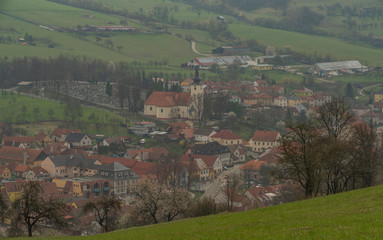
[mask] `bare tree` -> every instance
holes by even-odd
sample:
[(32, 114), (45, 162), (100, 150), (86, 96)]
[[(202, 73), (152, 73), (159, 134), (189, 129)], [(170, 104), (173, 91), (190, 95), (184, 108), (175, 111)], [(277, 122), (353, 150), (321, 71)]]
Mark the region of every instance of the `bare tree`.
[(290, 132), (281, 140), (281, 149), (282, 155), (280, 159), (280, 163), (281, 177), (287, 179), (291, 179), (299, 183), (304, 190), (306, 197), (314, 197), (319, 193), (322, 175), (321, 170), (321, 155), (320, 146), (317, 138), (318, 132), (317, 128), (310, 123), (302, 123), (290, 128)]
[(162, 221), (172, 221), (173, 219), (181, 214), (186, 212), (190, 205), (190, 198), (189, 193), (185, 190), (178, 187), (161, 184), (157, 182), (153, 181), (144, 181), (137, 185), (135, 192), (135, 195), (137, 199), (137, 209), (139, 209), (139, 212), (144, 221), (156, 224)]
[(97, 222), (102, 228), (105, 233), (109, 231), (114, 230), (114, 226), (116, 226), (116, 222), (118, 221), (119, 211), (121, 208), (121, 204), (122, 204), (121, 200), (113, 196), (111, 197), (107, 196), (103, 196), (96, 199), (96, 201), (87, 202), (82, 209), (83, 213), (93, 212)]
[(353, 159), (349, 147), (349, 137), (352, 133), (350, 124), (353, 116), (351, 112), (348, 111), (344, 102), (338, 98), (329, 103), (325, 104), (320, 110), (318, 120), (319, 124), (319, 128), (323, 130), (323, 134), (320, 135), (321, 141), (322, 158), (323, 166), (322, 165), (323, 173), (323, 179), (326, 185), (326, 193), (329, 194), (338, 193), (344, 191), (346, 188), (350, 177), (348, 169)]
[(21, 192), (21, 196), (17, 200), (12, 203), (12, 215), (11, 234), (20, 234), (19, 227), (25, 226), (27, 229), (29, 238), (33, 236), (33, 231), (39, 223), (51, 223), (59, 230), (68, 225), (65, 218), (69, 210), (69, 206), (66, 204), (56, 199), (52, 199), (45, 201), (40, 196), (41, 190), (41, 186), (39, 182), (35, 181), (31, 181), (22, 186)]
[(192, 117), (198, 120), (199, 124), (201, 124), (202, 119), (203, 115), (204, 101), (204, 94), (195, 94), (197, 95), (193, 95), (191, 99), (191, 103), (192, 109), (195, 111), (192, 111)]
[(234, 205), (235, 197), (238, 193), (239, 187), (242, 185), (239, 175), (233, 173), (225, 176), (225, 184), (223, 185), (223, 189), (222, 189), (224, 193), (227, 206), (227, 210), (229, 211), (233, 210)]
[[(0, 222), (3, 222), (7, 213), (9, 209), (7, 208), (9, 208), (8, 203), (5, 199), (3, 192), (0, 189)], [(1, 183), (2, 179), (0, 176), (0, 181)]]
[(355, 157), (355, 160), (350, 168), (352, 177), (351, 188), (354, 189), (359, 185), (361, 187), (370, 187), (375, 183), (377, 175), (381, 166), (381, 156), (380, 152), (381, 148), (375, 129), (369, 126), (365, 123), (362, 123), (355, 126), (354, 125), (353, 134), (351, 141), (353, 143), (351, 149)]
[(340, 138), (344, 139), (347, 138), (350, 132), (348, 127), (350, 123), (353, 116), (352, 112), (348, 111), (344, 101), (339, 99), (335, 99), (331, 102), (326, 104), (320, 108), (318, 120), (320, 127), (324, 129), (327, 135), (334, 138)]

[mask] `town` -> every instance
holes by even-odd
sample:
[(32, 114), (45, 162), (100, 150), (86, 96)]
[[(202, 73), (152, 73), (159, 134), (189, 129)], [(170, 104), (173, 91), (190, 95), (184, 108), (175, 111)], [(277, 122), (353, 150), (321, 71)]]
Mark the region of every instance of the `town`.
[[(44, 202), (50, 199), (61, 199), (69, 208), (64, 217), (73, 226), (64, 234), (73, 235), (86, 235), (98, 233), (112, 227), (99, 222), (90, 211), (86, 212), (84, 206), (101, 197), (118, 199), (123, 214), (127, 219), (124, 226), (135, 226), (164, 221), (153, 212), (142, 207), (146, 200), (145, 194), (154, 195), (156, 190), (148, 190), (148, 184), (166, 192), (179, 193), (184, 205), (167, 202), (168, 208), (175, 204), (175, 209), (169, 209), (168, 221), (194, 215), (190, 213), (190, 208), (211, 200), (217, 210), (239, 211), (265, 207), (299, 199), (301, 186), (291, 179), (273, 174), (280, 168), (280, 160), (285, 151), (281, 145), (283, 137), (295, 130), (290, 129), (294, 122), (307, 122), (318, 117), (323, 109), (333, 102), (333, 94), (323, 90), (315, 91), (309, 89), (309, 83), (299, 84), (277, 84), (265, 76), (272, 65), (263, 64), (268, 58), (262, 58), (262, 65), (256, 64), (252, 67), (264, 74), (255, 76), (253, 80), (239, 81), (213, 81), (201, 79), (200, 73), (204, 67), (216, 64), (193, 59), (194, 77), (176, 81), (153, 78), (152, 83), (159, 84), (164, 91), (152, 91), (144, 100), (140, 114), (141, 121), (126, 124), (125, 134), (120, 136), (106, 136), (101, 132), (89, 134), (78, 128), (57, 128), (50, 132), (42, 131), (32, 136), (25, 136), (9, 133), (9, 125), (0, 122), (1, 147), (0, 152), (0, 164), (1, 190), (11, 204), (19, 199), (27, 182), (38, 181), (40, 185), (39, 195)], [(92, 85), (88, 83), (72, 84), (67, 90), (64, 83), (60, 90), (77, 99), (114, 108), (123, 108), (116, 89), (109, 95), (106, 89), (109, 84), (99, 83)], [(383, 93), (376, 92), (371, 106), (358, 104), (349, 110), (354, 116), (349, 119), (352, 126), (367, 124), (379, 127), (383, 122)], [(363, 72), (366, 68), (352, 61), (352, 64), (340, 63), (315, 64), (311, 73), (329, 76), (336, 74), (350, 74), (350, 71)], [(29, 93), (38, 86), (30, 82), (21, 82), (18, 87)], [(135, 214), (141, 214), (133, 225), (127, 224)], [(17, 93), (3, 90), (3, 97)], [(382, 131), (377, 127), (378, 139), (382, 138)], [(34, 98), (44, 98), (40, 91)], [(151, 147), (145, 148), (146, 142), (151, 142)], [(41, 234), (49, 229), (40, 228)], [(9, 230), (4, 226), (3, 235)], [(128, 96), (125, 105), (130, 106)], [(112, 84), (113, 89), (119, 85)]]

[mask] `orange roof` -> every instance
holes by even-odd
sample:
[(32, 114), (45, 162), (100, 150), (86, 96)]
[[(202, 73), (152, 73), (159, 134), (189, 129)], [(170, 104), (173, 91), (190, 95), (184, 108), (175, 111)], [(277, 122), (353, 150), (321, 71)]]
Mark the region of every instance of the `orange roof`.
[(244, 164), (239, 168), (242, 170), (246, 170), (259, 171), (261, 167), (264, 163), (265, 163), (267, 162), (263, 161), (252, 160)]
[(11, 161), (16, 161), (20, 162), (24, 161), (24, 155), (26, 152), (27, 159), (27, 163), (32, 164), (42, 152), (42, 150), (30, 149), (25, 149), (16, 147), (4, 146), (0, 149), (0, 159), (3, 159)]
[(31, 136), (5, 136), (4, 135), (3, 140), (5, 144), (9, 142), (24, 143), (31, 143), (35, 142), (35, 137)]
[(52, 135), (58, 136), (62, 136), (64, 133), (64, 135), (68, 135), (73, 132), (74, 133), (81, 133), (83, 132), (79, 129), (64, 129), (56, 128), (52, 133)]
[(252, 138), (253, 141), (273, 142), (275, 142), (276, 141), (278, 136), (279, 136), (279, 132), (273, 131), (265, 131), (257, 130), (254, 134)]
[(132, 171), (142, 177), (142, 176), (146, 176), (151, 177), (156, 175), (156, 164), (151, 162), (136, 162), (136, 163), (133, 168), (131, 168)]
[(281, 149), (278, 147), (274, 148), (273, 148), (269, 151), (267, 151), (259, 156), (259, 160), (262, 161), (266, 162), (270, 164), (277, 164), (279, 161), (279, 156), (277, 156), (281, 154)]
[(14, 169), (15, 172), (25, 172), (30, 168), (28, 166), (24, 165), (17, 165)]
[(43, 141), (43, 140), (47, 135), (43, 132), (42, 131), (40, 132), (36, 135), (36, 140), (40, 142)]
[(58, 155), (62, 152), (66, 150), (67, 150), (69, 145), (67, 146), (66, 147), (65, 143), (69, 144), (69, 142), (67, 141), (61, 141), (50, 144), (43, 149), (43, 150), (46, 154), (57, 155)]
[(187, 106), (190, 104), (191, 96), (189, 92), (183, 92), (179, 93), (173, 92), (162, 92), (154, 91), (145, 102), (145, 105), (154, 105), (158, 107), (164, 107), (183, 106)]
[(218, 138), (228, 140), (238, 139), (242, 139), (242, 138), (231, 130), (222, 130), (212, 136), (212, 138)]
[(26, 182), (25, 180), (19, 180), (21, 181), (13, 182), (5, 182), (4, 185), (6, 189), (7, 192), (19, 192), (22, 187)]
[(217, 156), (213, 156), (201, 155), (193, 155), (194, 158), (197, 159), (199, 158), (202, 159), (203, 163), (204, 161), (206, 165), (210, 168), (212, 168), (217, 158)]

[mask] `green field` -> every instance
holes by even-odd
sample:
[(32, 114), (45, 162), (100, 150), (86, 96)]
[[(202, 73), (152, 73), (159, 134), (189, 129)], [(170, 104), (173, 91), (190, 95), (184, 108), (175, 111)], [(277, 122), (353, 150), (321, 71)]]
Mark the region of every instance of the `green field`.
[[(93, 58), (99, 58), (108, 61), (136, 61), (146, 63), (150, 61), (167, 62), (169, 66), (156, 67), (148, 65), (142, 66), (149, 71), (160, 71), (170, 73), (180, 72), (185, 73), (189, 71), (180, 69), (180, 64), (187, 62), (190, 58), (198, 56), (191, 51), (190, 42), (184, 40), (185, 36), (192, 36), (197, 43), (197, 50), (203, 53), (209, 53), (218, 46), (231, 44), (214, 40), (208, 32), (194, 29), (183, 29), (176, 25), (157, 23), (144, 23), (136, 19), (127, 19), (129, 25), (135, 25), (140, 33), (108, 33), (109, 36), (102, 36), (100, 42), (96, 41), (96, 33), (88, 33), (81, 37), (75, 33), (51, 31), (40, 28), (39, 24), (46, 25), (54, 28), (65, 27), (75, 28), (79, 25), (119, 25), (123, 17), (72, 7), (43, 0), (7, 0), (1, 2), (0, 9), (13, 16), (0, 15), (1, 26), (0, 37), (11, 40), (0, 44), (0, 50), (2, 56), (15, 57), (31, 56), (48, 57), (55, 57), (62, 53), (70, 55), (86, 55)], [(229, 24), (229, 30), (237, 37), (241, 39), (254, 39), (264, 45), (271, 45), (277, 48), (289, 47), (293, 50), (310, 54), (318, 53), (323, 56), (330, 55), (333, 59), (344, 60), (351, 60), (356, 59), (369, 66), (382, 66), (383, 50), (354, 44), (337, 38), (312, 35), (248, 25), (238, 21), (227, 15), (195, 8), (183, 2), (167, 0), (128, 1), (122, 0), (94, 0), (116, 10), (128, 9), (129, 13), (140, 12), (147, 16), (156, 7), (168, 6), (169, 10), (169, 17), (174, 17), (179, 23), (186, 20), (190, 21), (205, 22), (211, 19), (215, 19), (217, 15), (223, 15)], [(257, 15), (279, 18), (282, 11), (268, 8), (251, 12), (242, 11), (247, 16)], [(320, 5), (330, 5), (334, 0), (318, 3), (312, 0), (297, 1), (293, 0), (290, 7), (307, 5), (316, 8)], [(16, 42), (17, 38), (23, 37), (26, 32), (32, 35), (37, 46), (24, 46)], [(335, 30), (340, 28), (339, 19), (326, 19), (322, 23)], [(163, 26), (167, 28), (168, 33), (159, 33), (149, 24), (153, 24), (159, 27)], [(367, 7), (379, 4), (376, 0), (370, 0), (362, 5)], [(359, 6), (357, 1), (340, 0), (343, 5), (348, 4)], [(106, 47), (107, 40), (113, 41), (113, 47)], [(3, 29), (11, 27), (16, 31), (10, 32)], [(57, 44), (54, 48), (48, 48), (49, 43)], [(28, 23), (22, 20), (30, 21), (35, 24)], [(265, 53), (256, 53), (257, 56)], [(222, 0), (216, 0), (211, 3)]]
[[(12, 94), (8, 93), (8, 96), (0, 96), (0, 121), (6, 123), (25, 122), (23, 121), (31, 122), (35, 122), (53, 120), (66, 120), (64, 113), (65, 104), (37, 98), (34, 98), (22, 95)], [(90, 107), (83, 107), (83, 116), (77, 120), (84, 122), (94, 122), (95, 120), (88, 117), (93, 114), (98, 118), (100, 123), (108, 123), (108, 119), (114, 118), (121, 122), (125, 121), (121, 116), (102, 109)], [(52, 117), (47, 113), (51, 108), (54, 113)], [(39, 114), (35, 114), (34, 111), (35, 107), (39, 109)], [(25, 112), (22, 111), (24, 105)]]
[(33, 238), (37, 239), (74, 239), (97, 240), (154, 239), (215, 239), (219, 240), (226, 239), (286, 239), (321, 239), (325, 240), (332, 239), (342, 240), (347, 239), (381, 239), (383, 235), (383, 206), (382, 202), (383, 196), (383, 185), (366, 189), (353, 191), (336, 195), (291, 203), (267, 208), (238, 213), (230, 213), (184, 220), (172, 223), (167, 223), (135, 228), (86, 237), (59, 237)]
[[(179, 67), (181, 63), (185, 62), (191, 57), (195, 56), (190, 47), (190, 43), (183, 39), (168, 34), (152, 33), (109, 33), (110, 37), (102, 37), (102, 42), (96, 43), (95, 34), (89, 34), (83, 38), (65, 32), (49, 31), (39, 27), (39, 24), (51, 27), (77, 27), (77, 25), (120, 25), (121, 17), (111, 16), (100, 13), (40, 0), (28, 1), (30, 0), (16, 0), (3, 5), (1, 10), (16, 17), (35, 23), (36, 25), (17, 19), (13, 17), (0, 14), (1, 25), (3, 28), (12, 27), (18, 32), (6, 33), (0, 32), (0, 36), (6, 37), (10, 36), (14, 41), (6, 44), (0, 44), (0, 50), (3, 56), (14, 56), (19, 57), (26, 56), (55, 57), (61, 53), (73, 55), (87, 55), (91, 57), (104, 59), (108, 61), (147, 61), (151, 60), (160, 61), (167, 57), (169, 64)], [(24, 36), (25, 33), (31, 34), (35, 40), (36, 46), (23, 46), (19, 43), (16, 43), (16, 39)], [(135, 21), (128, 21), (128, 25), (135, 25), (138, 29), (146, 31), (148, 29)], [(112, 40), (114, 44), (114, 48), (108, 48), (101, 43), (107, 40)], [(48, 48), (48, 44), (44, 42), (49, 41), (57, 44), (56, 48)], [(122, 45), (121, 52), (116, 47)]]
[(383, 64), (382, 61), (383, 49), (378, 49), (359, 46), (351, 44), (339, 39), (335, 38), (310, 35), (274, 29), (269, 29), (261, 27), (245, 25), (231, 25), (230, 30), (235, 34), (243, 37), (255, 39), (261, 43), (277, 47), (290, 46), (293, 50), (300, 51), (304, 51), (312, 54), (315, 51), (333, 56), (339, 60), (352, 60), (356, 59), (359, 60), (365, 64), (371, 66), (379, 66)]

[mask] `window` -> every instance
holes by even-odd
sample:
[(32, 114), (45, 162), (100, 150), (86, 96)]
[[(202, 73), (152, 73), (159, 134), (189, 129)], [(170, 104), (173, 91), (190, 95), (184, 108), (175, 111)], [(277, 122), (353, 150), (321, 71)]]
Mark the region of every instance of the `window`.
[(161, 113), (163, 113), (163, 109), (161, 109)]
[(150, 111), (152, 111), (152, 107), (150, 107)]

